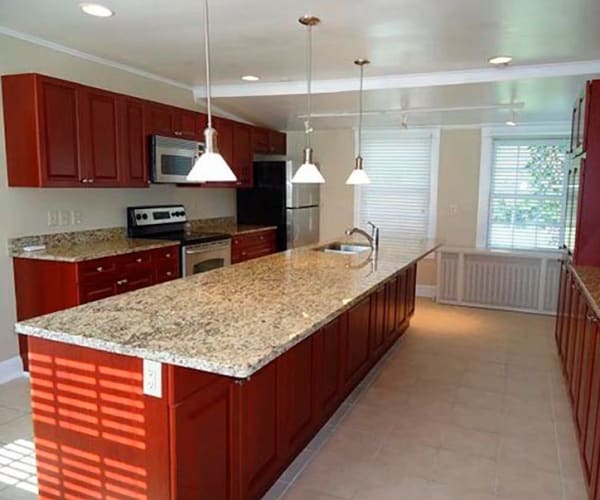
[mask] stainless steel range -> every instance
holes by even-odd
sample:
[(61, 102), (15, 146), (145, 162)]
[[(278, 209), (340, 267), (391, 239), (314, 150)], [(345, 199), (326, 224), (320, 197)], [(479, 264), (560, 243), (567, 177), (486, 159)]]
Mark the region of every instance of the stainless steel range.
[(181, 245), (181, 274), (183, 277), (230, 265), (231, 261), (231, 236), (225, 233), (207, 232), (194, 232), (189, 228), (184, 205), (162, 205), (160, 206), (146, 206), (128, 207), (128, 236), (134, 238), (142, 238), (179, 241)]

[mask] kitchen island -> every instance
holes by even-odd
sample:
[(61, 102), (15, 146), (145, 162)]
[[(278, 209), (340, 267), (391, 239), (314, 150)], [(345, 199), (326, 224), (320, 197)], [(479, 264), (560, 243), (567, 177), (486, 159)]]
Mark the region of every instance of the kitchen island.
[(415, 303), (416, 263), (436, 249), (436, 241), (382, 241), (376, 256), (367, 251), (351, 255), (320, 252), (311, 247), (293, 250), (98, 301), (16, 324), (17, 332), (30, 336), (29, 347), (34, 428), (40, 498), (84, 497), (89, 498), (210, 499), (259, 499), (371, 368), (408, 327)]

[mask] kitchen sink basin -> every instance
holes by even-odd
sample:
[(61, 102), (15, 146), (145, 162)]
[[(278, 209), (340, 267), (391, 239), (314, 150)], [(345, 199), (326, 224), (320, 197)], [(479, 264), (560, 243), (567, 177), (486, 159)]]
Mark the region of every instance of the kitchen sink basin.
[(328, 253), (351, 254), (358, 254), (364, 252), (370, 251), (371, 249), (370, 245), (355, 243), (334, 242), (329, 244), (315, 248), (314, 250), (323, 252)]

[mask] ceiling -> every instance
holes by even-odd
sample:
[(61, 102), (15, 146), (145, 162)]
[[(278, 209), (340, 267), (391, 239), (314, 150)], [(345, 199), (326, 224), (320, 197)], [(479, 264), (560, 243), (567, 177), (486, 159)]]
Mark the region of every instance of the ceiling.
[[(584, 80), (598, 72), (598, 64), (590, 66), (590, 74), (580, 70), (574, 75), (536, 77), (535, 68), (539, 65), (577, 61), (600, 61), (600, 3), (596, 0), (353, 0), (255, 0), (211, 0), (211, 21), (213, 72), (216, 96), (220, 86), (228, 86), (228, 97), (217, 100), (220, 107), (249, 120), (281, 128), (301, 128), (297, 115), (304, 110), (304, 98), (296, 92), (286, 93), (286, 86), (305, 78), (305, 31), (296, 18), (310, 12), (322, 18), (322, 24), (314, 30), (314, 78), (334, 81), (329, 88), (335, 90), (335, 79), (355, 78), (358, 72), (352, 61), (361, 55), (373, 61), (366, 71), (371, 78), (428, 73), (442, 75), (446, 72), (487, 69), (489, 57), (504, 53), (515, 57), (514, 68), (533, 68), (521, 78), (430, 86), (373, 89), (365, 97), (365, 108), (380, 109), (397, 106), (420, 107), (441, 107), (498, 104), (517, 100), (525, 104), (518, 120), (527, 121), (568, 120), (570, 104)], [(197, 0), (100, 0), (116, 12), (114, 18), (100, 19), (82, 15), (75, 0), (0, 0), (0, 24), (7, 28), (140, 69), (194, 87), (203, 83), (202, 2)], [(505, 121), (509, 110), (411, 113), (409, 123), (439, 125), (459, 125)], [(348, 91), (344, 91), (314, 96), (314, 112), (347, 112), (356, 110), (356, 91)], [(278, 95), (262, 95), (256, 84), (241, 82), (239, 76), (250, 73), (279, 86)], [(318, 119), (314, 127), (353, 126), (355, 117)], [(399, 117), (373, 116), (367, 121), (374, 125), (395, 125)]]

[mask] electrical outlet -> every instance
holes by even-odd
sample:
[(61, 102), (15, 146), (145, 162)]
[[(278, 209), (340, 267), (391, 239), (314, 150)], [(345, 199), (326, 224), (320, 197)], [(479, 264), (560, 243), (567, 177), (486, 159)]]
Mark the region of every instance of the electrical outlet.
[(61, 226), (66, 226), (70, 224), (71, 222), (71, 215), (69, 211), (65, 210), (60, 210), (58, 214), (58, 219), (60, 227)]
[(143, 362), (143, 393), (147, 395), (162, 398), (162, 363), (144, 359)]
[(74, 225), (80, 225), (82, 222), (82, 215), (81, 211), (77, 210), (72, 210), (71, 213), (71, 224)]
[(52, 211), (48, 211), (48, 227), (53, 227), (58, 226), (59, 221), (58, 218), (58, 212), (55, 210), (50, 210)]

